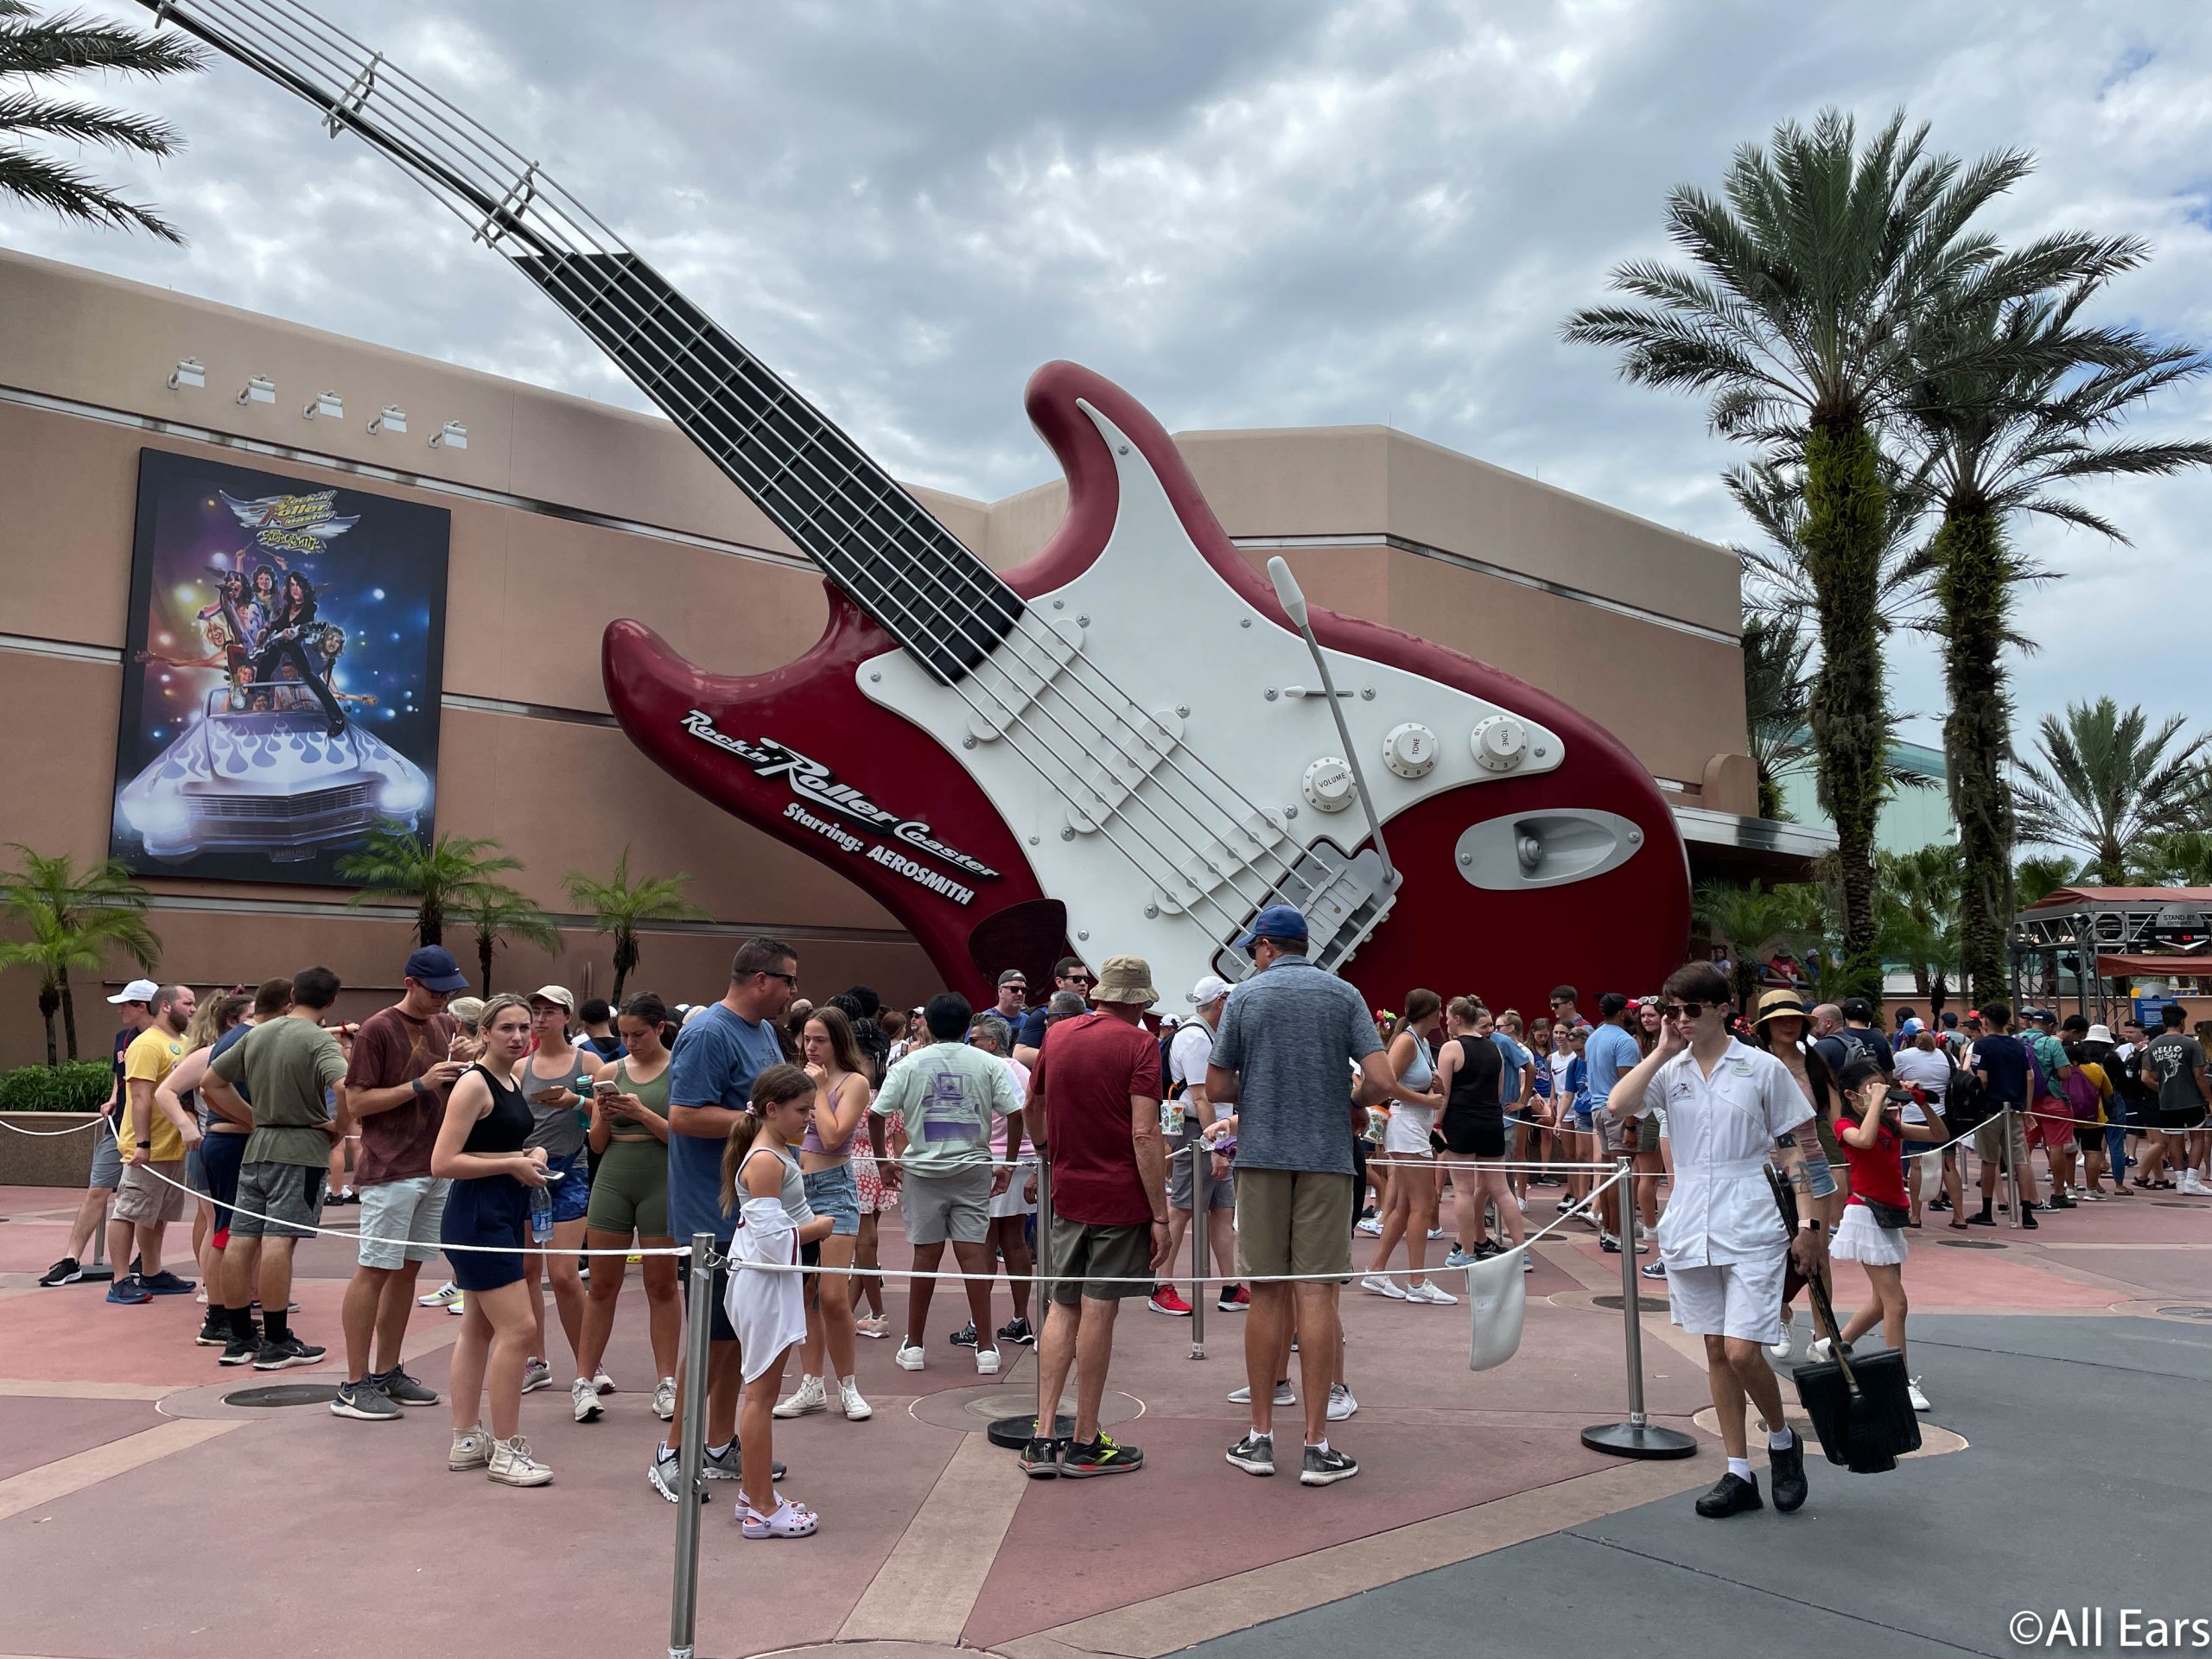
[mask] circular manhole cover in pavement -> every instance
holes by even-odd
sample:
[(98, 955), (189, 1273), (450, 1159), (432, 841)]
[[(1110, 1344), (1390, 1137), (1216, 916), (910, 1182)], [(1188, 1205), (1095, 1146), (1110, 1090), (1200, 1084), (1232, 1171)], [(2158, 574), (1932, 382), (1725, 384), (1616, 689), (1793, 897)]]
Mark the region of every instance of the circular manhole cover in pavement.
[(2187, 1199), (2152, 1200), (2153, 1207), (2170, 1208), (2190, 1210), (2202, 1210), (2204, 1206)]
[(223, 1395), (224, 1403), (236, 1407), (256, 1408), (276, 1408), (327, 1403), (335, 1398), (337, 1391), (334, 1384), (290, 1383), (243, 1389)]
[(2199, 1305), (2160, 1306), (2156, 1311), (2162, 1315), (2212, 1322), (2212, 1306)]
[(1969, 1238), (1966, 1239), (1940, 1239), (1932, 1242), (1947, 1248), (1985, 1250), (1999, 1249), (2006, 1248), (2000, 1241)]
[[(1001, 1384), (946, 1390), (921, 1396), (910, 1408), (912, 1415), (936, 1426), (978, 1433), (988, 1432), (995, 1422), (1014, 1417), (1033, 1417), (1037, 1408), (1037, 1389)], [(1102, 1402), (1101, 1424), (1109, 1427), (1141, 1416), (1145, 1408), (1137, 1397), (1109, 1389)], [(1076, 1407), (1071, 1391), (1060, 1402), (1061, 1412), (1071, 1415)]]
[[(1669, 1305), (1667, 1295), (1646, 1290), (1639, 1293), (1639, 1307), (1641, 1311), (1665, 1310)], [(1612, 1311), (1625, 1311), (1625, 1298), (1622, 1294), (1616, 1294), (1593, 1295), (1592, 1300), (1594, 1306)]]

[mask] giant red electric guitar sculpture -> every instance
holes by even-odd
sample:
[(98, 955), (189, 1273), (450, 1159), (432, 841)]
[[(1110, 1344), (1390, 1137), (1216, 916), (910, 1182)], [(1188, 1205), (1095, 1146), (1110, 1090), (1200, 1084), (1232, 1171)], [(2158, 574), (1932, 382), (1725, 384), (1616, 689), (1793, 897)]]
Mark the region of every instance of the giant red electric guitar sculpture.
[(690, 304), (543, 172), (460, 111), (305, 8), (271, 0), (142, 0), (152, 10), (317, 105), (331, 134), (351, 129), (407, 171), (560, 305), (829, 577), (830, 626), (805, 656), (765, 676), (720, 676), (687, 663), (635, 621), (607, 629), (602, 665), (611, 707), (635, 743), (687, 785), (859, 883), (909, 927), (948, 982), (979, 998), (1001, 967), (1135, 951), (1165, 988), (1249, 971), (1234, 943), (1263, 905), (1290, 901), (1308, 914), (1313, 956), (1389, 1004), (1415, 984), (1540, 1006), (1549, 987), (1648, 988), (1679, 962), (1688, 928), (1687, 861), (1669, 808), (1647, 773), (1614, 738), (1552, 697), (1457, 652), (1375, 623), (1306, 608), (1279, 563), (1273, 592), (1229, 543), (1163, 428), (1121, 388), (1071, 363), (1051, 363), (1032, 378), (1027, 408), (1070, 480), (1067, 518), (1039, 556), (1004, 575), (991, 570), (830, 423)]

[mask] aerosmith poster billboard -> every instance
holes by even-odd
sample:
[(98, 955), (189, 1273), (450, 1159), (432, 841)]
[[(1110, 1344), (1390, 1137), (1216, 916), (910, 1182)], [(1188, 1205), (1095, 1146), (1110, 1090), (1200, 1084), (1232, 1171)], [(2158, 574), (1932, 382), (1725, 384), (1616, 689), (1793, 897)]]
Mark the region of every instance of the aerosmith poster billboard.
[(449, 515), (443, 510), (149, 448), (142, 450), (111, 853), (140, 873), (339, 886), (335, 861), (378, 824), (397, 824), (428, 840), (433, 821)]

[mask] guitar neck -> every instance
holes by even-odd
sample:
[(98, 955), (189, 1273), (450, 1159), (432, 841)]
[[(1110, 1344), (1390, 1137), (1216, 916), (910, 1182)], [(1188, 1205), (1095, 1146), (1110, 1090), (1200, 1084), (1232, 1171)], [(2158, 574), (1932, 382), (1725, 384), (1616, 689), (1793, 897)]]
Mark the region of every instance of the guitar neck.
[(312, 10), (287, 0), (140, 0), (150, 10), (315, 106), (331, 136), (351, 130), (391, 161), (531, 278), (854, 602), (942, 683), (958, 681), (1013, 627), (1023, 611), (1020, 597), (837, 428), (710, 320), (546, 174), (487, 129)]

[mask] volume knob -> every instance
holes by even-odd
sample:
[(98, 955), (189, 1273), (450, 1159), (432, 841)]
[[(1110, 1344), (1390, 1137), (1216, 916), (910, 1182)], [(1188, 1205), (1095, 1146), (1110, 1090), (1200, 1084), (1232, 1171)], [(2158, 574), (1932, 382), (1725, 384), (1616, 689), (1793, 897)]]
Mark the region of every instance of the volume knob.
[(1332, 756), (1315, 760), (1306, 771), (1300, 785), (1305, 800), (1316, 810), (1326, 813), (1341, 812), (1353, 803), (1355, 793), (1351, 769), (1344, 760)]
[(1522, 721), (1509, 715), (1497, 715), (1484, 718), (1474, 727), (1471, 738), (1471, 754), (1477, 764), (1486, 770), (1497, 772), (1510, 772), (1520, 765), (1527, 752), (1527, 729)]
[(1388, 769), (1399, 777), (1410, 779), (1422, 777), (1433, 769), (1441, 747), (1433, 730), (1417, 722), (1406, 722), (1391, 728), (1383, 740), (1383, 760)]

